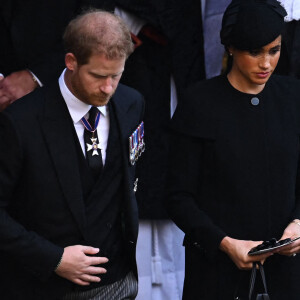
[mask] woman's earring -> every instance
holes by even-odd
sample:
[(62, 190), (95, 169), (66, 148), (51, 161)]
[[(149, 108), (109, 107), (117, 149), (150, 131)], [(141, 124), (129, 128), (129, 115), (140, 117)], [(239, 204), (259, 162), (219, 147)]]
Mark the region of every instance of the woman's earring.
[(234, 54), (230, 53), (228, 54), (231, 56)]

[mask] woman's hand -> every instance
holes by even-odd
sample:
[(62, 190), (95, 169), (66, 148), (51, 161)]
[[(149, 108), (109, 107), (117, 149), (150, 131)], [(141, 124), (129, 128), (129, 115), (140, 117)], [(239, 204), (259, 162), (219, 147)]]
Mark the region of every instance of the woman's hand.
[[(296, 219), (288, 225), (284, 231), (282, 236), (280, 240), (286, 239), (287, 238), (294, 239), (298, 237), (300, 237), (300, 220)], [(292, 256), (300, 252), (300, 239), (294, 242), (275, 251), (275, 252), (279, 254), (288, 256)]]
[(253, 262), (260, 261), (262, 265), (266, 259), (274, 253), (271, 252), (253, 256), (248, 255), (248, 253), (252, 248), (257, 246), (263, 242), (261, 241), (240, 240), (226, 237), (220, 242), (220, 249), (227, 254), (239, 269), (243, 270), (247, 270), (252, 268)]

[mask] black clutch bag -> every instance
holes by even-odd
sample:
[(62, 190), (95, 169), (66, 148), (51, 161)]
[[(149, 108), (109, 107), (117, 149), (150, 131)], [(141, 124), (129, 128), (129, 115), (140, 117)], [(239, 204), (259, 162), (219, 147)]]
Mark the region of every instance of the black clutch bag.
[(251, 249), (248, 253), (248, 255), (257, 255), (269, 252), (274, 250), (285, 246), (290, 244), (299, 239), (300, 239), (300, 237), (296, 237), (298, 238), (292, 239), (288, 238), (283, 240), (278, 241), (274, 238), (271, 239), (267, 241), (265, 241), (261, 244)]
[[(267, 288), (265, 276), (264, 269), (260, 262), (254, 262), (253, 264), (250, 281), (249, 294), (249, 300), (270, 300), (270, 298), (267, 291)], [(259, 268), (264, 289), (264, 292), (260, 294), (254, 295), (253, 296), (254, 285), (255, 287), (256, 275)]]

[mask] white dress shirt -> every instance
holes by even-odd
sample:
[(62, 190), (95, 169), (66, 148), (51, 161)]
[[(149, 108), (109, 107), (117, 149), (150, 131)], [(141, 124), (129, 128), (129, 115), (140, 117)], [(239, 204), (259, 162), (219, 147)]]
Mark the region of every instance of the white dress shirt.
[[(89, 112), (91, 106), (79, 100), (76, 96), (71, 93), (66, 84), (64, 79), (65, 69), (62, 73), (59, 79), (59, 86), (63, 97), (65, 101), (74, 124), (75, 129), (84, 155), (86, 155), (86, 150), (84, 139), (84, 127), (81, 121), (81, 118), (84, 117), (88, 120)], [(109, 129), (109, 111), (107, 106), (99, 106), (98, 108), (101, 114), (99, 124), (97, 128), (97, 132), (101, 150), (103, 165), (105, 164), (107, 145), (108, 141)]]

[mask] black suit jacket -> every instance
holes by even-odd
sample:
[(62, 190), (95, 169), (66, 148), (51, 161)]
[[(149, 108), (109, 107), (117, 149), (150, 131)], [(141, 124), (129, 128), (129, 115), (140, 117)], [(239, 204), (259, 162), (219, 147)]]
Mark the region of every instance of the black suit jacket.
[[(1, 295), (6, 288), (12, 292), (17, 286), (20, 294), (35, 299), (53, 299), (58, 295), (64, 293), (69, 284), (67, 280), (60, 278), (53, 272), (63, 252), (64, 246), (79, 244), (85, 240), (86, 216), (82, 196), (80, 177), (76, 152), (74, 136), (74, 127), (66, 105), (60, 93), (59, 86), (55, 85), (37, 90), (9, 107), (0, 117), (0, 245), (1, 261), (0, 276), (4, 283), (0, 288)], [(115, 109), (122, 140), (124, 184), (124, 197), (125, 201), (123, 206), (124, 224), (124, 237), (127, 243), (133, 270), (136, 270), (135, 263), (135, 247), (138, 229), (138, 218), (136, 202), (133, 190), (134, 168), (129, 162), (128, 138), (141, 121), (143, 110), (143, 102), (139, 93), (130, 88), (120, 84), (111, 101)]]

